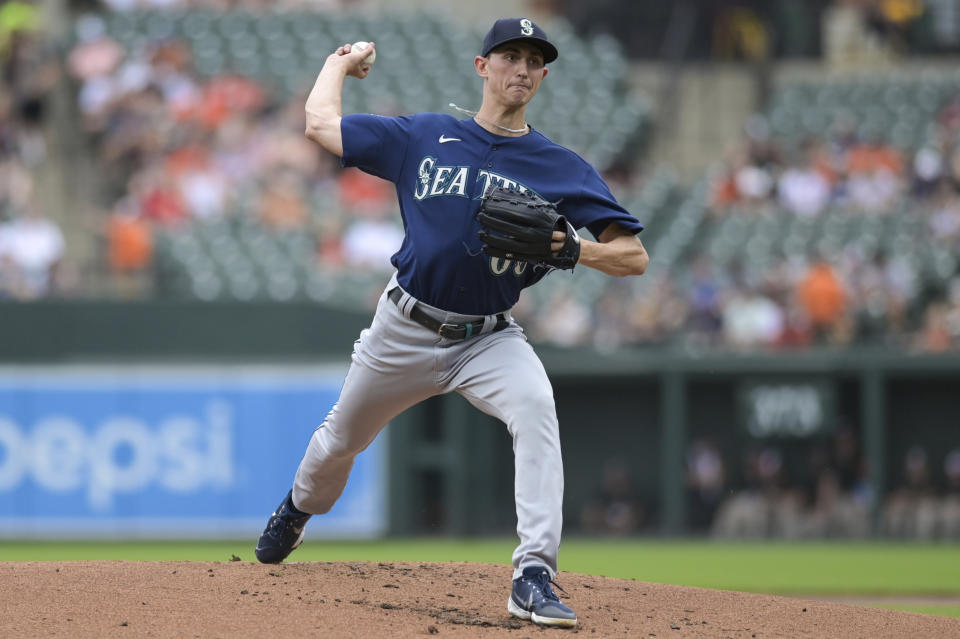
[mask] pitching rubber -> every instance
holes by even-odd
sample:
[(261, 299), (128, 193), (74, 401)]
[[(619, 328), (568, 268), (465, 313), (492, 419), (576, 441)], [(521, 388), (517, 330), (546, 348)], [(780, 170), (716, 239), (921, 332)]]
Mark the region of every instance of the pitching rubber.
[(539, 625), (555, 627), (575, 627), (577, 623), (577, 619), (562, 619), (543, 617), (525, 610), (516, 605), (513, 601), (512, 597), (508, 597), (508, 611), (513, 616), (525, 620), (529, 620)]

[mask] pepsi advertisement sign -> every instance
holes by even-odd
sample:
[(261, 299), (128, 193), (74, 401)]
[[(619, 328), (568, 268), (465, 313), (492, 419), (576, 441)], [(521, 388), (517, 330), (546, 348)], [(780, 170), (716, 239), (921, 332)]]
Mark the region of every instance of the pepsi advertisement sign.
[[(0, 369), (0, 536), (8, 538), (213, 538), (256, 537), (290, 486), (310, 437), (336, 401), (346, 368), (294, 367), (114, 367), (21, 367)], [(357, 458), (345, 491), (330, 513), (312, 519), (307, 537), (349, 538), (382, 536), (387, 530), (385, 432)]]

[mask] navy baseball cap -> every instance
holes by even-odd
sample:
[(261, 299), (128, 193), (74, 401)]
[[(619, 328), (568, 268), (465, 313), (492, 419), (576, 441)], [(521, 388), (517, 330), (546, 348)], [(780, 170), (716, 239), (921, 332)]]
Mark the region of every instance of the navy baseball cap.
[(498, 19), (485, 36), (481, 56), (486, 58), (494, 48), (506, 43), (519, 40), (526, 41), (540, 48), (544, 57), (544, 63), (550, 63), (557, 59), (559, 50), (549, 41), (545, 32), (537, 25), (527, 18)]

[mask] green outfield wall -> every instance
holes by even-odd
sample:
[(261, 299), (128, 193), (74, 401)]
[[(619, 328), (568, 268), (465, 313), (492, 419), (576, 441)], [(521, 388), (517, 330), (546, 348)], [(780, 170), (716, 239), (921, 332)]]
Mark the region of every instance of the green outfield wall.
[[(685, 481), (686, 456), (690, 442), (703, 437), (716, 442), (730, 462), (731, 481), (736, 487), (736, 459), (749, 446), (774, 446), (783, 451), (786, 469), (802, 477), (811, 447), (824, 442), (843, 427), (855, 431), (869, 463), (872, 488), (880, 496), (899, 483), (904, 451), (915, 444), (925, 447), (935, 468), (949, 450), (960, 446), (960, 355), (915, 355), (880, 349), (763, 354), (697, 353), (626, 348), (607, 353), (536, 346), (553, 381), (563, 439), (567, 527), (575, 530), (582, 508), (600, 491), (603, 468), (616, 461), (627, 465), (635, 488), (647, 511), (644, 531), (676, 533), (690, 530)], [(335, 310), (312, 304), (204, 304), (180, 302), (105, 303), (54, 301), (32, 304), (0, 303), (0, 362), (7, 364), (150, 363), (347, 362), (354, 338), (369, 320), (369, 313)], [(400, 416), (390, 428), (390, 531), (397, 534), (436, 532), (487, 534), (510, 530), (515, 522), (512, 497), (513, 465), (510, 438), (502, 424), (481, 414), (456, 395), (429, 400)]]
[[(880, 351), (815, 352), (754, 355), (730, 354), (689, 355), (627, 349), (608, 354), (537, 347), (553, 382), (561, 424), (566, 482), (565, 519), (574, 530), (584, 505), (600, 490), (602, 470), (611, 460), (625, 461), (650, 516), (644, 531), (675, 534), (689, 531), (685, 479), (687, 450), (692, 439), (708, 437), (717, 443), (730, 463), (731, 487), (737, 489), (736, 461), (747, 446), (772, 446), (783, 452), (785, 468), (797, 481), (809, 481), (809, 457), (814, 446), (827, 444), (838, 428), (854, 430), (869, 464), (872, 490), (881, 497), (900, 482), (904, 451), (917, 444), (928, 450), (932, 467), (937, 468), (949, 450), (960, 447), (960, 358), (944, 356), (913, 356)], [(395, 503), (408, 498), (427, 500), (398, 509), (393, 522), (397, 531), (418, 532), (438, 528), (459, 532), (501, 528), (512, 523), (512, 452), (504, 427), (472, 409), (460, 397), (438, 397), (406, 413), (394, 427), (392, 461), (404, 479), (393, 486)], [(422, 487), (436, 481), (443, 487)]]
[(349, 348), (359, 331), (369, 321), (370, 313), (349, 311), (305, 303), (264, 303), (147, 301), (139, 302), (92, 302), (52, 300), (33, 303), (0, 302), (0, 362), (45, 362), (116, 359), (123, 360), (154, 358), (196, 359), (223, 358), (318, 358), (341, 357)]

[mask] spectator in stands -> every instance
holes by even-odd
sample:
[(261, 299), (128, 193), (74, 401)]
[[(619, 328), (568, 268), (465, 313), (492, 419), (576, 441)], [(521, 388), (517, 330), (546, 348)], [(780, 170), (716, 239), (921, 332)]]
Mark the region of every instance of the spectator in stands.
[(774, 179), (769, 168), (761, 164), (752, 162), (748, 155), (740, 155), (734, 159), (735, 166), (733, 179), (739, 201), (752, 209), (762, 208), (768, 201), (773, 191)]
[(393, 208), (371, 209), (363, 213), (357, 213), (347, 227), (342, 238), (343, 262), (350, 267), (389, 272), (393, 269), (389, 258), (399, 250), (404, 237), (402, 229), (394, 221), (395, 217)]
[(45, 296), (57, 289), (57, 270), (64, 255), (65, 245), (59, 226), (41, 213), (37, 207), (31, 204), (25, 210), (13, 212), (13, 218), (0, 225), (0, 262), (5, 273), (4, 278), (10, 287), (6, 294), (24, 299), (34, 299)]
[(922, 18), (926, 11), (925, 0), (880, 0), (869, 5), (868, 25), (886, 41), (891, 50), (899, 54), (907, 54), (913, 45), (922, 51), (925, 43), (911, 37), (912, 26)]
[(876, 340), (885, 337), (900, 339), (903, 335), (908, 307), (918, 294), (918, 278), (915, 267), (910, 260), (902, 256), (889, 257), (885, 251), (877, 251), (872, 260), (864, 260), (850, 268), (846, 277), (851, 293), (851, 306), (855, 306), (858, 336), (862, 340)]
[(851, 203), (859, 210), (866, 213), (888, 214), (902, 192), (902, 186), (898, 177), (885, 167), (879, 167), (869, 171), (852, 173), (847, 180), (847, 189)]
[[(13, 108), (11, 96), (5, 93), (0, 93), (0, 162), (4, 162), (7, 158), (11, 158), (17, 154), (17, 145), (15, 119), (12, 112)], [(0, 190), (5, 188), (0, 184)], [(2, 197), (2, 191), (0, 191), (0, 197)]]
[(711, 186), (709, 204), (710, 211), (714, 214), (723, 214), (734, 204), (739, 200), (740, 194), (736, 182), (735, 151), (727, 151), (725, 160)]
[(647, 511), (633, 486), (629, 466), (622, 459), (611, 459), (604, 463), (600, 489), (582, 508), (580, 522), (584, 532), (592, 534), (603, 534), (617, 536), (627, 535), (635, 532), (645, 524), (647, 519)]
[(904, 191), (903, 178), (904, 163), (901, 154), (890, 145), (884, 142), (880, 131), (868, 131), (861, 142), (849, 149), (846, 158), (846, 167), (848, 174), (848, 189), (851, 202), (854, 206), (867, 213), (887, 213)]
[[(585, 345), (593, 329), (591, 310), (576, 296), (569, 286), (558, 286), (552, 291), (551, 296), (538, 315), (531, 329), (531, 336), (538, 341), (569, 347)], [(564, 317), (564, 322), (556, 322), (557, 317)]]
[(764, 62), (771, 53), (771, 43), (769, 17), (760, 11), (759, 7), (749, 7), (736, 2), (733, 6), (721, 6), (713, 18), (714, 29), (713, 38), (713, 54), (720, 59), (744, 60), (750, 62)]
[[(834, 130), (835, 137), (828, 142), (816, 136), (807, 136), (802, 143), (802, 149), (811, 165), (827, 182), (830, 193), (830, 202), (836, 201), (838, 184), (845, 171), (845, 152), (848, 145), (853, 143), (853, 132), (847, 132), (841, 136), (844, 125), (839, 123)], [(844, 119), (840, 117), (838, 121), (843, 123)], [(851, 137), (843, 137), (847, 134)]]
[(960, 540), (960, 448), (955, 448), (946, 455), (943, 466), (945, 479), (945, 489), (940, 511), (940, 536), (945, 539)]
[(80, 84), (79, 105), (87, 116), (97, 114), (107, 107), (114, 96), (114, 82), (111, 76), (125, 58), (125, 51), (117, 41), (106, 33), (106, 27), (101, 17), (88, 13), (77, 20), (74, 31), (78, 40), (66, 59), (68, 71)]
[[(272, 119), (268, 104), (269, 99), (264, 88), (249, 78), (228, 73), (213, 77), (201, 89), (197, 102), (192, 105), (192, 109), (182, 114), (188, 118), (194, 119), (208, 129), (214, 130), (235, 114), (254, 120), (262, 129), (261, 134), (269, 137), (261, 143), (273, 142), (272, 136), (281, 132), (277, 130), (281, 120)], [(266, 153), (270, 146), (265, 143), (260, 150)]]
[(912, 183), (910, 192), (919, 198), (923, 198), (939, 194), (944, 195), (944, 187), (949, 190), (949, 185), (944, 184), (945, 180), (947, 155), (945, 142), (940, 140), (935, 143), (925, 145), (916, 151), (913, 161), (912, 170)]
[(960, 197), (952, 185), (945, 181), (938, 183), (932, 206), (932, 212), (929, 218), (928, 227), (934, 241), (941, 243), (946, 246), (957, 246), (960, 241)]
[(939, 294), (922, 308), (923, 313), (922, 324), (913, 337), (912, 344), (913, 349), (923, 352), (934, 353), (943, 353), (960, 349), (960, 276), (955, 276), (945, 284), (946, 291), (942, 298)]
[(0, 215), (4, 214), (11, 215), (16, 211), (22, 211), (30, 205), (34, 196), (34, 181), (32, 175), (19, 158), (11, 153), (6, 157), (0, 156)]
[(783, 302), (784, 312), (784, 326), (776, 346), (782, 349), (791, 349), (809, 346), (813, 339), (810, 319), (799, 300), (795, 296), (787, 295)]
[(814, 216), (820, 214), (829, 204), (831, 196), (831, 189), (829, 181), (816, 166), (814, 154), (816, 150), (812, 142), (804, 142), (799, 157), (799, 161), (785, 170), (780, 176), (777, 189), (780, 203), (789, 211), (800, 216)]
[(111, 285), (113, 294), (119, 297), (132, 299), (138, 296), (143, 285), (143, 280), (153, 256), (153, 231), (149, 222), (143, 218), (137, 205), (133, 198), (128, 196), (118, 201), (109, 214), (105, 227), (106, 259), (109, 270), (108, 280)]
[[(316, 152), (315, 145), (302, 134), (305, 127), (305, 115), (300, 96), (283, 104), (278, 104), (276, 108), (267, 111), (266, 117), (256, 116), (263, 139), (260, 151), (265, 154), (264, 166), (274, 166), (288, 169), (309, 178), (305, 185), (335, 192), (335, 181), (342, 176), (331, 173), (331, 167), (336, 164)], [(387, 200), (388, 205), (393, 205), (392, 200)]]
[(385, 180), (375, 177), (356, 169), (345, 169), (339, 179), (339, 192), (341, 201), (344, 206), (352, 210), (365, 211), (379, 211), (393, 207), (393, 186)]
[(110, 215), (106, 231), (108, 261), (112, 271), (116, 273), (127, 273), (143, 271), (150, 263), (153, 250), (152, 228), (142, 217), (136, 203), (129, 198), (125, 198), (117, 203)]
[(20, 270), (13, 261), (11, 257), (0, 251), (0, 300), (5, 300), (9, 299), (18, 300), (28, 299), (29, 296), (27, 286)]
[(694, 531), (704, 531), (708, 529), (720, 504), (726, 495), (726, 471), (722, 456), (715, 442), (709, 438), (698, 438), (691, 443), (687, 456), (686, 480), (689, 508), (688, 521)]
[[(626, 317), (626, 303), (634, 296), (629, 290), (621, 290), (620, 282), (611, 278), (594, 304), (593, 325), (592, 331), (594, 348), (607, 352), (613, 351), (622, 345), (626, 337), (622, 328), (627, 324)], [(521, 321), (524, 325), (533, 323), (533, 319), (528, 322)]]
[(653, 275), (647, 280), (644, 297), (635, 296), (625, 302), (626, 325), (624, 329), (627, 344), (661, 344), (666, 342), (687, 324), (690, 309), (688, 299), (679, 291), (675, 278), (668, 274), (660, 272)]
[(767, 295), (757, 289), (749, 288), (732, 293), (724, 303), (723, 318), (723, 332), (727, 344), (736, 347), (770, 346), (778, 342), (784, 330), (785, 317), (782, 308)]
[(153, 165), (138, 174), (132, 184), (134, 195), (138, 198), (141, 212), (145, 219), (159, 226), (175, 226), (183, 223), (188, 218), (188, 212), (181, 193), (176, 182), (162, 165)]
[(843, 319), (846, 309), (846, 292), (835, 271), (827, 261), (821, 260), (812, 265), (799, 284), (797, 291), (798, 298), (809, 318), (815, 340), (821, 344), (835, 337), (835, 332)]
[(929, 353), (944, 353), (954, 347), (954, 340), (951, 334), (948, 319), (948, 307), (942, 303), (935, 302), (924, 308), (923, 326), (914, 341), (914, 348), (919, 351)]
[[(744, 486), (740, 491), (733, 494), (720, 505), (711, 527), (711, 535), (721, 538), (743, 538), (754, 539), (768, 537), (775, 529), (784, 530), (788, 528), (782, 523), (774, 525), (775, 513), (780, 498), (787, 496), (782, 489), (783, 472), (782, 457), (778, 450), (771, 447), (761, 449), (751, 448), (746, 451), (744, 459)], [(792, 510), (792, 502), (788, 508), (785, 501), (783, 511)]]
[(926, 450), (919, 446), (913, 446), (906, 453), (903, 465), (903, 479), (901, 485), (890, 494), (884, 506), (882, 516), (882, 527), (885, 534), (898, 538), (917, 539), (932, 539), (936, 532), (938, 509)]
[(779, 141), (772, 136), (767, 116), (761, 113), (752, 113), (747, 119), (743, 130), (745, 137), (746, 148), (750, 164), (762, 167), (773, 173), (784, 164), (783, 152)]
[(822, 34), (824, 57), (828, 64), (837, 67), (854, 67), (887, 63), (894, 53), (886, 33), (876, 27), (884, 24), (878, 18), (875, 3), (870, 0), (835, 0), (824, 12), (822, 19)]
[(165, 147), (174, 140), (174, 124), (165, 111), (160, 92), (153, 88), (148, 87), (139, 91), (122, 95), (100, 114), (102, 123), (95, 117), (85, 119), (88, 129), (97, 142), (98, 159), (102, 169), (98, 174), (104, 181), (105, 192), (120, 198), (137, 174), (163, 165)]
[(703, 345), (712, 345), (723, 328), (724, 283), (708, 254), (701, 253), (692, 260), (687, 295), (690, 301), (690, 315), (686, 328), (693, 335), (695, 340)]
[(822, 538), (838, 538), (863, 537), (867, 535), (870, 529), (868, 508), (857, 502), (849, 492), (843, 492), (839, 474), (833, 468), (824, 468), (818, 474), (816, 483), (814, 500), (811, 510), (805, 517), (803, 535), (807, 537)]
[(178, 189), (182, 195), (187, 212), (193, 219), (206, 220), (218, 218), (224, 215), (228, 204), (228, 185), (224, 177), (212, 167), (204, 162), (203, 164), (178, 172), (176, 178), (178, 185)]
[(836, 433), (832, 438), (828, 455), (828, 464), (836, 473), (842, 490), (851, 494), (855, 502), (866, 509), (872, 504), (874, 498), (871, 483), (866, 471), (865, 461), (861, 452), (859, 440), (853, 427), (845, 423), (837, 427)]
[(769, 126), (764, 116), (755, 113), (748, 120), (745, 126), (743, 139), (727, 152), (725, 165), (721, 174), (712, 186), (711, 207), (714, 212), (723, 213), (732, 205), (739, 204), (753, 211), (762, 211), (767, 209), (775, 186), (775, 176), (782, 165), (782, 156), (778, 144), (770, 137)]
[(955, 347), (960, 347), (960, 274), (956, 274), (947, 284), (947, 289), (948, 293), (947, 298), (948, 305), (946, 323), (947, 329), (951, 336)]
[(305, 187), (302, 176), (290, 170), (277, 169), (270, 174), (264, 176), (261, 185), (257, 214), (259, 219), (265, 227), (277, 229), (294, 229), (304, 226), (309, 216), (309, 204)]
[(50, 41), (44, 36), (41, 11), (34, 3), (16, 2), (6, 2), (0, 8), (0, 78), (2, 82), (2, 92), (9, 96), (9, 107), (17, 125), (14, 132), (19, 160), (31, 169), (40, 165), (46, 156), (46, 144), (42, 129), (47, 113), (47, 98), (60, 81), (60, 70), (57, 54)]
[(316, 234), (317, 248), (316, 253), (317, 263), (321, 268), (335, 270), (343, 267), (345, 263), (345, 252), (343, 243), (345, 220), (337, 215), (321, 216), (316, 225)]

